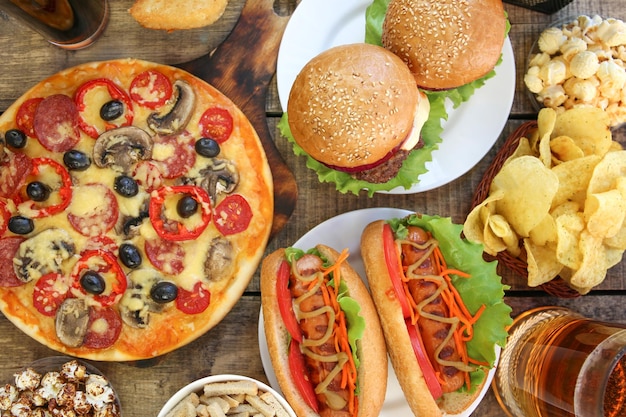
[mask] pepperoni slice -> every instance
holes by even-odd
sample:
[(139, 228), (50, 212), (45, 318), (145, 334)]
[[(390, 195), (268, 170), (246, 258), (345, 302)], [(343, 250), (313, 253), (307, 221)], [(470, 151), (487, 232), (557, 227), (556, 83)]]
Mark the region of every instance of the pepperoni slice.
[(89, 319), (86, 333), (83, 342), (83, 346), (96, 349), (103, 349), (111, 346), (118, 340), (122, 327), (122, 321), (118, 313), (110, 307), (99, 308), (93, 307), (89, 311)]
[(33, 294), (33, 306), (42, 314), (46, 316), (53, 317), (64, 300), (68, 297), (69, 285), (65, 280), (63, 275), (56, 272), (52, 272), (45, 275), (38, 279), (34, 287)]
[(0, 163), (0, 197), (5, 198), (13, 198), (23, 184), (33, 168), (32, 160), (26, 155), (19, 153), (16, 154), (7, 152), (7, 158)]
[(20, 245), (25, 239), (25, 238), (18, 236), (13, 237), (7, 237), (0, 240), (0, 287), (16, 287), (25, 284), (17, 276), (14, 271), (13, 264), (13, 259), (18, 250)]
[(178, 134), (165, 136), (156, 136), (154, 139), (153, 158), (165, 178), (176, 178), (186, 173), (195, 163), (196, 157), (195, 146), (195, 139), (188, 131), (184, 131)]
[(99, 250), (115, 254), (118, 252), (118, 246), (116, 242), (111, 238), (105, 235), (97, 235), (99, 236), (94, 236), (88, 239), (82, 251), (83, 252), (93, 250)]
[(32, 137), (36, 137), (33, 125), (35, 112), (40, 103), (44, 100), (41, 96), (37, 98), (32, 98), (27, 100), (20, 105), (16, 114), (16, 123), (18, 128), (22, 131), (28, 136)]
[(75, 197), (69, 207), (68, 219), (73, 228), (84, 236), (95, 236), (104, 234), (111, 229), (116, 224), (119, 213), (119, 209), (115, 195), (109, 188), (102, 184), (96, 183), (92, 183), (76, 187), (74, 190)]
[(250, 205), (244, 197), (238, 194), (228, 196), (218, 204), (215, 210), (214, 221), (216, 228), (224, 235), (229, 235), (239, 233), (247, 229), (252, 218), (252, 211)]
[(207, 309), (210, 303), (210, 293), (202, 283), (203, 282), (197, 282), (194, 286), (193, 290), (189, 291), (179, 287), (176, 303), (177, 308), (184, 313), (189, 314), (197, 314), (201, 313)]
[(156, 268), (168, 274), (176, 275), (181, 273), (184, 269), (185, 250), (178, 242), (164, 240), (159, 238), (146, 240), (144, 249), (149, 260)]
[(64, 152), (73, 148), (78, 142), (80, 138), (80, 131), (78, 123), (78, 110), (72, 98), (62, 94), (57, 94), (46, 97), (39, 103), (34, 114), (33, 126), (35, 135), (43, 147), (52, 152)]
[(223, 108), (217, 107), (211, 107), (204, 112), (199, 121), (200, 126), (203, 136), (214, 139), (219, 143), (222, 143), (229, 139), (233, 129), (233, 118), (229, 111)]
[(132, 176), (137, 182), (140, 185), (149, 193), (159, 188), (163, 185), (163, 174), (157, 165), (157, 164), (151, 161), (140, 161), (137, 165), (132, 174)]
[(160, 72), (155, 70), (147, 70), (136, 76), (131, 83), (130, 90), (129, 90), (131, 99), (142, 106), (153, 109), (163, 105), (171, 96), (173, 91), (172, 84), (166, 76)]

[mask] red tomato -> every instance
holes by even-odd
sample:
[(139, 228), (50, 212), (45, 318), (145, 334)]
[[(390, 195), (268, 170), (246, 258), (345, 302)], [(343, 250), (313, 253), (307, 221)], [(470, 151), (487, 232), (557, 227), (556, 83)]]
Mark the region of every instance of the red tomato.
[(32, 98), (27, 100), (21, 104), (17, 111), (16, 116), (16, 123), (18, 128), (22, 131), (28, 136), (32, 137), (36, 137), (33, 125), (35, 112), (38, 106), (44, 99), (40, 97), (41, 98)]
[(203, 136), (216, 140), (218, 143), (222, 143), (229, 139), (233, 129), (233, 118), (229, 111), (223, 108), (217, 107), (211, 107), (205, 111), (201, 117), (199, 122), (201, 130)]
[(176, 178), (183, 175), (194, 165), (196, 160), (195, 143), (195, 139), (188, 131), (184, 131), (178, 134), (163, 136), (158, 135), (154, 137), (154, 143), (172, 149), (172, 151), (168, 153), (168, 157), (162, 160), (154, 158), (152, 162), (156, 163), (165, 178)]
[(184, 269), (185, 250), (180, 244), (174, 241), (165, 240), (158, 238), (146, 240), (144, 247), (146, 255), (151, 263), (158, 269), (168, 274), (176, 275), (181, 273)]
[(75, 197), (81, 199), (81, 189), (92, 187), (98, 188), (97, 194), (103, 196), (102, 200), (89, 202), (92, 204), (91, 210), (85, 215), (77, 215), (73, 213), (68, 213), (67, 218), (74, 229), (85, 236), (95, 236), (102, 235), (113, 228), (118, 218), (119, 210), (116, 198), (112, 191), (103, 184), (94, 183), (76, 187), (74, 190)]
[(36, 283), (33, 290), (33, 305), (41, 314), (52, 317), (55, 316), (57, 310), (63, 301), (68, 297), (69, 285), (62, 274), (54, 272), (40, 277)]
[(227, 197), (219, 203), (215, 209), (214, 222), (218, 230), (224, 235), (229, 235), (238, 233), (247, 229), (253, 216), (250, 205), (243, 196), (236, 194)]
[(405, 321), (409, 336), (411, 341), (412, 347), (429, 390), (434, 399), (438, 399), (443, 393), (441, 385), (438, 380), (433, 367), (426, 353), (421, 336), (416, 326), (411, 323), (410, 319)]
[(155, 70), (147, 70), (136, 76), (131, 83), (129, 91), (131, 99), (142, 106), (152, 109), (154, 109), (165, 104), (172, 94), (172, 84), (166, 76), (160, 72)]
[(176, 303), (177, 308), (184, 313), (189, 314), (196, 314), (201, 313), (207, 309), (210, 303), (210, 293), (201, 282), (197, 282), (194, 286), (193, 290), (189, 291), (179, 287)]
[(411, 309), (404, 290), (402, 280), (403, 273), (400, 268), (402, 267), (398, 264), (398, 259), (394, 236), (391, 228), (387, 223), (383, 227), (383, 241), (386, 266), (389, 273), (396, 297), (401, 307), (403, 315), (406, 319), (411, 316)]
[(312, 408), (316, 412), (318, 412), (318, 404), (316, 395), (311, 382), (308, 378), (308, 373), (305, 366), (304, 357), (300, 350), (299, 344), (292, 340), (290, 344), (288, 358), (290, 374), (300, 394), (303, 398), (308, 406)]
[(299, 343), (302, 343), (302, 332), (294, 312), (292, 297), (289, 289), (290, 267), (288, 262), (283, 261), (280, 266), (277, 275), (276, 285), (277, 293), (277, 300), (282, 319), (289, 333), (293, 339)]
[(83, 342), (83, 346), (96, 349), (101, 349), (109, 347), (115, 343), (119, 337), (123, 324), (119, 315), (113, 308), (98, 308), (92, 307), (89, 311), (88, 329)]
[(24, 240), (26, 239), (20, 236), (13, 236), (0, 239), (0, 266), (0, 287), (16, 287), (26, 284), (17, 277), (12, 266), (13, 264), (13, 259), (18, 250), (20, 245)]
[(33, 168), (32, 160), (27, 156), (21, 153), (14, 154), (12, 153), (7, 153), (7, 157), (0, 163), (0, 197), (5, 198), (13, 198), (20, 188), (25, 182), (27, 177), (31, 172)]

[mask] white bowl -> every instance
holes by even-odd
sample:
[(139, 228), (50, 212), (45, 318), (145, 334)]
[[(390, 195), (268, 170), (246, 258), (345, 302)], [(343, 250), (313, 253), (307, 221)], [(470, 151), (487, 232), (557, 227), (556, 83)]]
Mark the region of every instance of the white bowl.
[(203, 390), (204, 385), (211, 383), (234, 381), (254, 381), (261, 391), (268, 392), (274, 396), (286, 411), (290, 417), (298, 417), (289, 404), (282, 395), (266, 384), (255, 379), (240, 375), (226, 374), (221, 375), (214, 375), (202, 378), (192, 382), (175, 393), (165, 404), (160, 411), (157, 417), (163, 417), (179, 403), (190, 394), (194, 392), (201, 394)]

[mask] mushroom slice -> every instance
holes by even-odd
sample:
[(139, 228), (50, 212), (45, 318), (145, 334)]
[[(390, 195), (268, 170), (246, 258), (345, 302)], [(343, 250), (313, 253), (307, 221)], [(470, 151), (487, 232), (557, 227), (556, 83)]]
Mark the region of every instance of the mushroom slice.
[(231, 276), (234, 270), (234, 252), (231, 242), (222, 237), (216, 237), (211, 242), (206, 257), (204, 266), (206, 279), (216, 282)]
[(153, 141), (149, 133), (135, 126), (124, 126), (106, 131), (99, 136), (94, 145), (93, 154), (93, 158), (96, 165), (101, 168), (109, 166), (114, 168), (117, 167), (123, 172), (128, 172), (133, 165), (142, 160), (150, 159), (152, 155)]
[(136, 269), (128, 275), (129, 285), (119, 304), (119, 310), (123, 321), (129, 326), (142, 329), (147, 327), (149, 324), (151, 312), (160, 312), (164, 307), (151, 299), (150, 294), (151, 288), (157, 283), (162, 281), (162, 277), (156, 270), (148, 268)]
[(190, 84), (183, 80), (175, 80), (174, 85), (176, 93), (170, 101), (175, 100), (168, 113), (161, 115), (158, 113), (153, 113), (148, 116), (147, 121), (149, 127), (158, 134), (163, 134), (168, 135), (180, 132), (186, 127), (193, 113), (195, 106), (195, 93)]
[(236, 166), (232, 161), (219, 158), (212, 158), (207, 166), (199, 170), (199, 175), (194, 178), (188, 178), (183, 182), (192, 183), (206, 190), (209, 194), (213, 202), (217, 201), (217, 196), (222, 193), (227, 194), (233, 192), (239, 183), (239, 174)]
[(58, 339), (65, 345), (71, 347), (77, 347), (82, 345), (85, 336), (88, 329), (89, 317), (89, 308), (83, 299), (75, 298), (67, 298), (58, 308), (55, 319), (55, 329)]
[(42, 276), (48, 273), (57, 272), (61, 272), (61, 264), (75, 254), (75, 246), (73, 240), (70, 235), (66, 230), (58, 228), (51, 228), (43, 231), (21, 243), (13, 260), (13, 265), (16, 276), (23, 282), (28, 282), (34, 279), (38, 279)]

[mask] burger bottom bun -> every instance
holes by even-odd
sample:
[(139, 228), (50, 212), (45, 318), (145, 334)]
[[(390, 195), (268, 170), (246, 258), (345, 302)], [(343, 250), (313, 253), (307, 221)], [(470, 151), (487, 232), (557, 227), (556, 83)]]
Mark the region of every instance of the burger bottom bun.
[(296, 143), (313, 158), (324, 164), (335, 167), (352, 168), (370, 165), (380, 161), (402, 142), (410, 132), (419, 100), (417, 87), (411, 72), (401, 59), (384, 48), (364, 43), (358, 43), (333, 47), (316, 56), (305, 65), (297, 76), (291, 89), (287, 108), (289, 127)]
[[(356, 272), (346, 262), (342, 265), (341, 276), (348, 288), (350, 297), (356, 300), (361, 306), (360, 313), (366, 322), (365, 332), (362, 340), (358, 342), (360, 365), (357, 371), (360, 390), (358, 398), (358, 417), (379, 417), (385, 398), (388, 368), (386, 345), (377, 313), (366, 286)], [(280, 315), (276, 290), (276, 277), (279, 266), (285, 258), (285, 249), (279, 249), (264, 258), (261, 268), (262, 309), (264, 320), (264, 330), (268, 346), (268, 351), (278, 383), (285, 397), (299, 417), (318, 417), (317, 413), (308, 406), (300, 394), (290, 375), (288, 359), (288, 345), (290, 337)], [(334, 262), (339, 256), (338, 252), (328, 246), (319, 245), (315, 246), (329, 261)]]
[(473, 394), (461, 393), (457, 392), (445, 394), (437, 402), (431, 395), (413, 350), (411, 342), (406, 327), (400, 304), (396, 298), (388, 296), (395, 293), (386, 265), (383, 252), (383, 230), (384, 220), (379, 220), (371, 223), (364, 229), (361, 240), (361, 252), (372, 298), (376, 306), (387, 343), (387, 347), (396, 376), (408, 403), (416, 417), (433, 417), (460, 413), (467, 409), (481, 393), (483, 387), (486, 383), (486, 377), (482, 386), (475, 389)]

